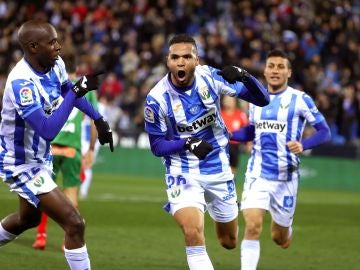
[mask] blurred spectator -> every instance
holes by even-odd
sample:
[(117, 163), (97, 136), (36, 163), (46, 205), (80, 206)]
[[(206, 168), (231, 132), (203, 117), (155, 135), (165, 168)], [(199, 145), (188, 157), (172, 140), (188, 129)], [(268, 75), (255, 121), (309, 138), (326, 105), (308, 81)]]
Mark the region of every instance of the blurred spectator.
[(359, 101), (356, 96), (355, 89), (354, 85), (346, 85), (342, 91), (342, 95), (340, 101), (339, 108), (339, 112), (337, 118), (337, 124), (339, 128), (339, 134), (345, 138), (346, 143), (355, 143), (357, 137), (358, 125), (360, 117), (360, 112)]
[(118, 100), (123, 90), (123, 87), (121, 81), (117, 78), (115, 73), (113, 72), (109, 72), (105, 77), (100, 86), (98, 96), (99, 94), (99, 98), (103, 98), (103, 97), (112, 102)]

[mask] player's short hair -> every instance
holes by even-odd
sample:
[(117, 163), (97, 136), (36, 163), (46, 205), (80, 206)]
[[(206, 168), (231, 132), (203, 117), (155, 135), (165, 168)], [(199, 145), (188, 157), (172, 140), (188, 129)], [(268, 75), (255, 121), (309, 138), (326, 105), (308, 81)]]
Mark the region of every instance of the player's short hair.
[(266, 58), (267, 59), (271, 57), (280, 57), (286, 59), (288, 64), (288, 68), (291, 69), (291, 63), (289, 57), (286, 52), (280, 49), (276, 49), (269, 51)]
[(197, 47), (196, 43), (194, 39), (191, 35), (187, 34), (177, 34), (171, 38), (169, 42), (169, 47), (174, 44), (181, 43), (191, 43), (197, 51)]

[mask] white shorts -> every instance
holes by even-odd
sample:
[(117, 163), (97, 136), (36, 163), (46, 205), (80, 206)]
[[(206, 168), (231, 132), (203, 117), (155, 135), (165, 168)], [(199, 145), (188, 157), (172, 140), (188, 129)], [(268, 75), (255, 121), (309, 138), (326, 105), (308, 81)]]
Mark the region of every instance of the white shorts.
[(298, 180), (288, 181), (278, 181), (268, 180), (261, 178), (246, 178), (245, 181), (242, 195), (241, 206), (241, 210), (252, 208), (257, 208), (264, 209), (270, 212), (271, 215), (274, 222), (283, 227), (289, 227), (292, 225), (294, 213), (295, 212), (298, 184)]
[[(11, 192), (16, 192), (20, 196), (36, 207), (37, 207), (40, 202), (36, 195), (47, 193), (57, 187), (56, 183), (54, 181), (51, 176), (51, 170), (41, 169), (35, 175), (29, 178), (30, 172), (25, 172), (21, 173), (16, 177), (10, 178), (5, 181), (9, 186)], [(27, 178), (29, 180), (23, 180)]]
[(164, 209), (173, 215), (180, 209), (187, 207), (197, 207), (203, 212), (208, 211), (213, 220), (217, 222), (226, 223), (231, 221), (238, 217), (238, 213), (237, 196), (234, 179), (217, 181), (209, 181), (206, 175), (181, 174), (177, 175), (173, 174), (165, 174), (166, 180), (168, 203), (164, 205)]

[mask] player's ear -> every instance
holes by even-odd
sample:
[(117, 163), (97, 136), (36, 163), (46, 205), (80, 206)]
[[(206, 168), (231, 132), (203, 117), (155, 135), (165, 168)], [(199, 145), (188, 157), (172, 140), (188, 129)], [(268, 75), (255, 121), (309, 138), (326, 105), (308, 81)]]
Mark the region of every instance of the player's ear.
[(36, 42), (32, 42), (32, 41), (28, 43), (28, 49), (29, 47), (30, 51), (33, 51), (37, 49), (38, 45), (38, 43)]
[(289, 69), (288, 72), (288, 78), (290, 78), (292, 74), (292, 69)]

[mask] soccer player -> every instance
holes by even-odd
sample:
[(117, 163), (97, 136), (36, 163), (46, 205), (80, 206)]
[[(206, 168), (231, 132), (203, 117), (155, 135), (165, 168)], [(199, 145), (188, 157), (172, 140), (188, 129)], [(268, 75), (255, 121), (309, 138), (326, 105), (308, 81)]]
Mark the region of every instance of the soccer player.
[[(237, 130), (244, 126), (248, 125), (248, 118), (245, 112), (240, 109), (237, 104), (238, 99), (227, 95), (223, 95), (222, 98), (221, 115), (224, 121), (225, 125), (227, 129), (230, 134), (235, 130)], [(231, 168), (233, 174), (236, 175), (239, 162), (239, 154), (240, 150), (239, 143), (240, 142), (230, 141), (229, 150), (229, 160)]]
[[(74, 108), (68, 118), (63, 127), (55, 138), (51, 143), (51, 151), (53, 155), (54, 174), (53, 177), (55, 181), (58, 177), (58, 175), (61, 171), (63, 182), (63, 192), (77, 209), (78, 207), (78, 197), (79, 187), (82, 183), (82, 180), (80, 179), (81, 171), (92, 167), (94, 156), (94, 152), (97, 135), (96, 128), (92, 121), (88, 120), (90, 130), (89, 139), (89, 143), (86, 144), (86, 150), (82, 152), (82, 125), (84, 114), (76, 108)], [(47, 222), (48, 218), (46, 214), (42, 212), (41, 221), (37, 228), (37, 232), (36, 239), (32, 246), (33, 248), (41, 250), (46, 249), (47, 233)], [(66, 63), (67, 70), (71, 81), (76, 82), (76, 62), (75, 55), (71, 54), (63, 58)], [(88, 101), (92, 104), (95, 109), (98, 109), (97, 104), (96, 92), (90, 91), (85, 96)]]
[(26, 230), (39, 224), (42, 212), (44, 212), (65, 230), (65, 245), (64, 254), (71, 270), (90, 269), (90, 263), (84, 237), (85, 223), (76, 208), (57, 186), (51, 177), (52, 171), (52, 157), (50, 144), (62, 127), (75, 106), (93, 119), (97, 128), (98, 138), (101, 144), (108, 143), (113, 151), (112, 133), (107, 122), (103, 118), (88, 102), (83, 96), (89, 91), (98, 88), (98, 75), (85, 75), (73, 85), (68, 78), (64, 63), (59, 55), (61, 48), (55, 28), (49, 23), (37, 20), (30, 20), (21, 25), (18, 31), (18, 39), (24, 53), (23, 57), (14, 67), (8, 76), (4, 92), (3, 102), (2, 119), (0, 126), (0, 176), (9, 187), (11, 191), (18, 193), (19, 203), (19, 209), (2, 219), (0, 223), (0, 247), (13, 240)]
[[(270, 104), (264, 107), (249, 104), (249, 125), (239, 130), (233, 132), (231, 140), (246, 141), (253, 140), (252, 152), (248, 162), (241, 203), (241, 208), (245, 222), (244, 236), (241, 245), (241, 270), (256, 270), (260, 255), (260, 238), (265, 214), (268, 210), (272, 218), (271, 227), (271, 239), (282, 248), (288, 248), (292, 240), (292, 226), (296, 203), (299, 177), (299, 156), (304, 150), (313, 148), (330, 139), (330, 130), (323, 116), (316, 107), (312, 98), (307, 94), (289, 86), (288, 81), (292, 72), (290, 61), (286, 54), (279, 49), (268, 52), (264, 73), (268, 91), (270, 95)], [(311, 136), (302, 141), (302, 134), (307, 121), (317, 131)]]
[(237, 218), (238, 214), (237, 197), (233, 175), (229, 163), (229, 155), (228, 151), (229, 143), (228, 133), (220, 114), (220, 94), (226, 94), (252, 102), (259, 106), (268, 105), (269, 97), (265, 88), (252, 76), (244, 70), (231, 66), (226, 66), (221, 70), (205, 65), (200, 65), (195, 40), (187, 34), (179, 34), (170, 39), (167, 60), (168, 74), (161, 79), (147, 95), (144, 108), (145, 128), (148, 133), (152, 151), (155, 156), (161, 156), (166, 169), (165, 179), (168, 202), (163, 208), (172, 215), (182, 231), (185, 241), (188, 266), (192, 270), (205, 270), (214, 269), (206, 250), (204, 232), (204, 212), (207, 210), (215, 223), (218, 240), (223, 247), (229, 249), (235, 248), (237, 242), (238, 228)]

